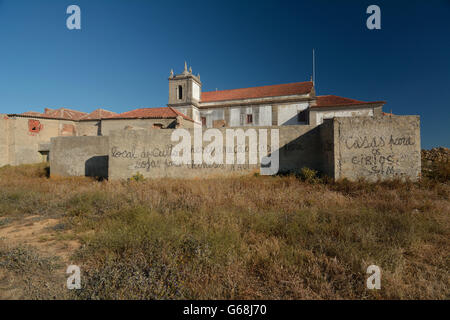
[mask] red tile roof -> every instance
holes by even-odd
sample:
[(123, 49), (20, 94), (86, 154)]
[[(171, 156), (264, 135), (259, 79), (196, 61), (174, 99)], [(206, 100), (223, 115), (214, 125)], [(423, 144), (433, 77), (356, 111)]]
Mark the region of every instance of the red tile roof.
[(104, 119), (174, 119), (178, 116), (182, 116), (185, 120), (194, 121), (182, 113), (170, 107), (161, 107), (159, 108), (142, 108), (126, 112), (109, 117)]
[(42, 116), (44, 115), (38, 112), (33, 111), (29, 111), (27, 112), (22, 113), (19, 115), (32, 116)]
[(46, 112), (41, 116), (52, 118), (62, 119), (71, 120), (80, 120), (82, 117), (87, 115), (87, 113), (73, 110), (65, 108), (61, 108), (54, 110), (46, 109)]
[(313, 87), (313, 83), (309, 81), (307, 82), (303, 82), (284, 84), (256, 87), (226, 90), (218, 91), (202, 92), (201, 97), (201, 102), (212, 102), (230, 100), (249, 99), (253, 98), (274, 97), (278, 96), (301, 95), (310, 93)]
[(333, 95), (325, 95), (321, 96), (317, 96), (316, 105), (311, 107), (317, 108), (324, 107), (333, 107), (357, 105), (378, 104), (385, 104), (385, 101), (378, 101), (366, 102), (349, 98), (342, 97)]
[(80, 120), (98, 120), (111, 117), (117, 115), (117, 113), (102, 109), (98, 109), (80, 118)]

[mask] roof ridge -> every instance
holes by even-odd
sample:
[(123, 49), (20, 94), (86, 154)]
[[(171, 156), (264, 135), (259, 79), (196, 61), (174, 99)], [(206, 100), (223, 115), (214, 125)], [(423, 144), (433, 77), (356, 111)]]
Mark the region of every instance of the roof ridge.
[(99, 110), (104, 111), (110, 112), (114, 112), (114, 113), (116, 112), (112, 111), (106, 109), (100, 108), (96, 108), (98, 109), (94, 109), (91, 113)]
[(53, 109), (49, 112), (56, 111), (62, 111), (60, 110), (66, 111), (70, 111), (82, 113), (89, 114), (86, 112), (81, 111), (68, 108), (64, 107), (59, 107), (61, 108)]
[(212, 91), (205, 91), (201, 93), (204, 93), (219, 92), (237, 90), (243, 90), (248, 89), (261, 88), (278, 86), (287, 85), (299, 84), (314, 83), (311, 81), (302, 81), (300, 82), (293, 82), (278, 84), (269, 85), (255, 86), (240, 88), (228, 89)]
[(166, 106), (169, 108), (173, 111), (176, 115), (181, 116), (185, 119), (193, 122), (197, 122), (183, 113), (173, 108), (174, 107)]

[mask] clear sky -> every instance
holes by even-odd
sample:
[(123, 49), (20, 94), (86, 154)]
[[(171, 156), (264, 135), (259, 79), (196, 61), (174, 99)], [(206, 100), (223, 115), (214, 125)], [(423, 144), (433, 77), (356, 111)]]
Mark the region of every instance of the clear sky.
[[(117, 112), (121, 112), (140, 107), (159, 107), (168, 104), (168, 78), (171, 67), (177, 73), (182, 72), (185, 59), (196, 74), (200, 72), (204, 91), (306, 81), (311, 77), (311, 50), (316, 49), (316, 86), (318, 94), (333, 94), (367, 101), (380, 100), (388, 101), (383, 110), (403, 115), (419, 114), (422, 120), (422, 147), (450, 146), (450, 0), (408, 1), (324, 1), (290, 1), (210, 0), (206, 1), (84, 0), (0, 0), (0, 113), (19, 113), (32, 110), (42, 112), (44, 107), (66, 107), (88, 112), (100, 107)], [(66, 8), (74, 3), (81, 8), (81, 30), (68, 30), (66, 26)], [(366, 26), (366, 8), (373, 3), (381, 8), (381, 30), (368, 30)]]

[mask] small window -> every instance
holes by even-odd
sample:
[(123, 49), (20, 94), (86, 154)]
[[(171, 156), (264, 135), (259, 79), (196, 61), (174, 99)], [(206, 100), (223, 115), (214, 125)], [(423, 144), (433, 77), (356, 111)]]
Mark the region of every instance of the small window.
[(161, 123), (154, 123), (153, 126), (154, 129), (161, 129), (165, 126)]
[(307, 122), (307, 110), (303, 110), (298, 112), (298, 122)]
[(34, 120), (30, 119), (29, 121), (28, 119), (28, 124), (29, 132), (34, 133), (38, 133), (42, 130), (43, 126), (40, 122), (39, 120)]
[(183, 99), (183, 88), (180, 84), (178, 87), (178, 98), (179, 100)]
[(201, 117), (201, 120), (202, 126), (206, 126), (206, 117)]
[(247, 124), (252, 124), (253, 122), (253, 118), (252, 114), (247, 114)]

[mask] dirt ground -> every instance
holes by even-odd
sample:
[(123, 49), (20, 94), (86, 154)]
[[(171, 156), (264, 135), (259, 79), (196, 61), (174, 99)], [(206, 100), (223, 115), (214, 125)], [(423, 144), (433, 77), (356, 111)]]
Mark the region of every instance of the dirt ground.
[[(78, 241), (70, 239), (71, 231), (59, 230), (60, 220), (52, 218), (46, 218), (35, 215), (20, 219), (14, 220), (0, 227), (0, 246), (7, 252), (13, 248), (27, 248), (40, 257), (57, 261), (57, 266), (50, 276), (61, 280), (61, 289), (65, 284), (65, 280), (68, 275), (65, 274), (67, 266), (71, 264), (70, 257), (77, 248), (81, 247)], [(0, 299), (20, 299), (30, 297), (24, 292), (29, 290), (28, 277), (22, 277), (17, 267), (12, 269), (4, 268), (0, 268)], [(43, 275), (44, 286), (48, 284), (44, 282), (49, 275)], [(37, 276), (39, 278), (39, 266), (36, 266)], [(41, 262), (36, 260), (38, 264)]]

